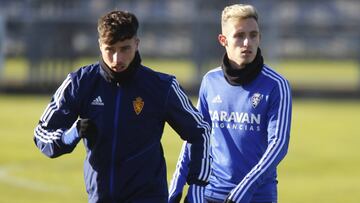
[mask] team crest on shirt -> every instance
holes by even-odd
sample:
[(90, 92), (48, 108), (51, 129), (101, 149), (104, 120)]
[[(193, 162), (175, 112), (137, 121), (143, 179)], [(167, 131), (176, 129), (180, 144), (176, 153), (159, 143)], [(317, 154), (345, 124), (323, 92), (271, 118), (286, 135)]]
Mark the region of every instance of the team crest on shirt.
[(258, 93), (254, 93), (251, 98), (251, 103), (253, 108), (256, 108), (262, 99), (263, 97), (263, 95), (257, 92)]
[(136, 114), (139, 115), (141, 112), (144, 106), (144, 102), (142, 98), (141, 97), (137, 97), (133, 102), (133, 107)]

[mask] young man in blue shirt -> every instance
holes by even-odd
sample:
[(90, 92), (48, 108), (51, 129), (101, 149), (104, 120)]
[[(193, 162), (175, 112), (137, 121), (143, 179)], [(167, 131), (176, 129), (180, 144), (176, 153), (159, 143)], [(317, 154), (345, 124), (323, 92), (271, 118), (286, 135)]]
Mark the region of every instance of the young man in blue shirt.
[[(290, 87), (288, 81), (265, 64), (259, 47), (260, 41), (260, 32), (258, 22), (258, 15), (254, 7), (250, 5), (236, 4), (225, 8), (222, 13), (222, 32), (218, 37), (218, 41), (226, 50), (221, 66), (210, 71), (204, 76), (200, 87), (198, 107), (207, 122), (212, 123), (211, 146), (210, 154), (213, 160), (209, 184), (205, 187), (195, 186), (190, 186), (185, 201), (195, 203), (221, 203), (225, 202), (248, 203), (272, 203), (277, 202), (277, 166), (287, 153), (289, 141), (292, 103)], [(189, 143), (184, 143), (170, 188), (169, 202), (179, 202), (188, 169), (187, 165), (191, 159), (191, 154), (190, 150), (193, 146)]]
[(80, 140), (84, 141), (86, 156), (84, 164), (84, 174), (89, 203), (166, 203), (168, 196), (165, 161), (161, 141), (164, 126), (166, 121), (179, 134), (181, 138), (192, 144), (190, 168), (186, 179), (189, 185), (203, 185), (207, 183), (210, 171), (209, 144), (210, 126), (203, 119), (202, 115), (195, 109), (179, 85), (174, 76), (156, 72), (142, 65), (140, 56), (138, 52), (139, 40), (137, 36), (138, 22), (134, 14), (123, 11), (113, 11), (100, 18), (98, 22), (99, 44), (102, 58), (99, 62), (85, 66), (74, 72), (70, 73), (58, 89), (42, 115), (34, 133), (34, 140), (37, 147), (47, 156), (53, 158), (72, 152)]

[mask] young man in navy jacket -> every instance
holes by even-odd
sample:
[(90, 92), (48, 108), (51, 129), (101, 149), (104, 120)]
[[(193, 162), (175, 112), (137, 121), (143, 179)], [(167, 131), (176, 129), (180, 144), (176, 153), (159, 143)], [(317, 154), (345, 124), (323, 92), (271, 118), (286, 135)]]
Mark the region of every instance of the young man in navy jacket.
[[(208, 72), (203, 78), (200, 89), (198, 107), (207, 122), (212, 122), (211, 147), (210, 155), (213, 159), (212, 169), (208, 186), (195, 189), (190, 184), (187, 201), (198, 203), (206, 202), (211, 203), (272, 203), (277, 202), (277, 166), (287, 153), (290, 133), (292, 101), (290, 87), (287, 80), (265, 64), (259, 48), (260, 38), (260, 32), (258, 24), (258, 15), (254, 7), (250, 5), (237, 4), (224, 8), (222, 15), (222, 32), (218, 37), (218, 41), (226, 50), (222, 65)], [(192, 147), (185, 143), (179, 159), (177, 169), (174, 174), (170, 190), (169, 203), (177, 202), (182, 192), (189, 169), (188, 164), (192, 159), (190, 151)]]
[(123, 11), (113, 11), (100, 18), (98, 22), (99, 44), (102, 58), (100, 62), (85, 66), (74, 72), (70, 73), (55, 93), (41, 117), (39, 123), (34, 130), (34, 140), (37, 147), (47, 156), (53, 158), (72, 152), (82, 138), (86, 149), (86, 158), (84, 164), (84, 175), (89, 202), (120, 203), (167, 203), (168, 192), (166, 176), (166, 166), (161, 143), (161, 139), (165, 122), (169, 123), (172, 128), (185, 140), (192, 145), (191, 156), (187, 181), (189, 185), (203, 185), (207, 183), (210, 171), (209, 144), (209, 124), (204, 121), (202, 115), (194, 108), (177, 81), (174, 76), (156, 72), (142, 65), (140, 56), (138, 52), (139, 40), (137, 36), (138, 21), (134, 14)]

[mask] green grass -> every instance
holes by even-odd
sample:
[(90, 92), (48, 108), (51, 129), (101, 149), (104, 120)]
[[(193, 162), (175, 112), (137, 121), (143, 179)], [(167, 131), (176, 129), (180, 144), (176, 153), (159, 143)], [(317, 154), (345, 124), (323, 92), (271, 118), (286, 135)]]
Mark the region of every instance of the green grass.
[(295, 101), (293, 111), (293, 121), (289, 154), (279, 169), (280, 187), (280, 202), (290, 202), (294, 203), (299, 202), (358, 202), (360, 195), (356, 191), (360, 191), (360, 185), (358, 181), (360, 178), (360, 155), (358, 151), (358, 143), (360, 143), (358, 121), (360, 110), (360, 101)]
[[(270, 66), (286, 77), (294, 88), (319, 89), (334, 89), (341, 90), (345, 89), (356, 90), (360, 90), (360, 66), (357, 61), (345, 60), (284, 60), (277, 63), (269, 62)], [(155, 70), (168, 73), (175, 75), (183, 86), (187, 86), (196, 82), (196, 70), (194, 65), (192, 62), (184, 60), (173, 60), (151, 59), (143, 58), (143, 64), (152, 68)], [(0, 85), (1, 83), (1, 79), (7, 82), (20, 83), (26, 80), (29, 73), (28, 62), (22, 58), (9, 58), (5, 60), (5, 67), (3, 73), (0, 73)], [(74, 67), (69, 67), (69, 69), (74, 69), (94, 62), (98, 59), (90, 58), (82, 58), (74, 62)], [(211, 62), (208, 69), (201, 71), (204, 73), (210, 69), (219, 66), (218, 62)], [(65, 78), (65, 74), (64, 76), (56, 78)]]
[(293, 87), (312, 89), (312, 88), (323, 89), (338, 89), (336, 90), (350, 89), (354, 90), (356, 89), (360, 89), (360, 64), (355, 61), (347, 60), (288, 60), (275, 64), (271, 64), (277, 71), (287, 77), (287, 78), (291, 83)]
[[(279, 202), (288, 203), (296, 203), (311, 202), (322, 203), (335, 202), (358, 203), (360, 196), (360, 183), (360, 154), (358, 150), (360, 141), (359, 130), (360, 101), (295, 100), (293, 106), (293, 118), (290, 145), (288, 155), (280, 165), (278, 174), (279, 178)], [(50, 96), (16, 96), (0, 95), (1, 112), (0, 117), (1, 146), (0, 151), (0, 196), (1, 202), (12, 203), (55, 203), (59, 202), (78, 203), (87, 201), (82, 172), (84, 153), (84, 148), (80, 142), (74, 152), (55, 159), (50, 159), (41, 154), (33, 142), (33, 130), (46, 105), (50, 101)], [(168, 179), (170, 179), (176, 163), (181, 144), (180, 138), (170, 128), (166, 127), (163, 139), (168, 168)]]
[[(186, 84), (191, 84), (196, 77), (196, 71), (193, 64), (189, 61), (185, 60), (175, 60), (152, 59), (143, 59), (143, 64), (157, 71), (170, 73), (176, 76), (179, 81)], [(7, 58), (4, 64), (4, 68), (3, 72), (0, 72), (0, 80), (10, 81), (16, 83), (21, 83), (27, 80), (27, 77), (30, 73), (28, 61), (22, 58)], [(76, 60), (73, 65), (75, 67), (69, 67), (69, 70), (73, 69), (74, 71), (80, 67), (96, 62), (97, 58), (81, 58), (83, 59)], [(66, 73), (63, 73), (64, 75), (56, 77), (61, 79), (66, 77)]]

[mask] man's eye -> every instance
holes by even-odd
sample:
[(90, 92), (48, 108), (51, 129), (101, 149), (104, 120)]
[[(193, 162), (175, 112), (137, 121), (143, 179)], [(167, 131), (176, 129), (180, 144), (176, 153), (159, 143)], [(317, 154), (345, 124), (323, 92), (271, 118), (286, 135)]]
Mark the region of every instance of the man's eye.
[(250, 37), (252, 38), (256, 38), (258, 35), (258, 33), (251, 33)]
[(245, 37), (245, 34), (243, 33), (239, 33), (235, 35), (235, 38), (240, 38), (241, 39)]
[(130, 47), (122, 47), (121, 50), (123, 52), (130, 50)]

